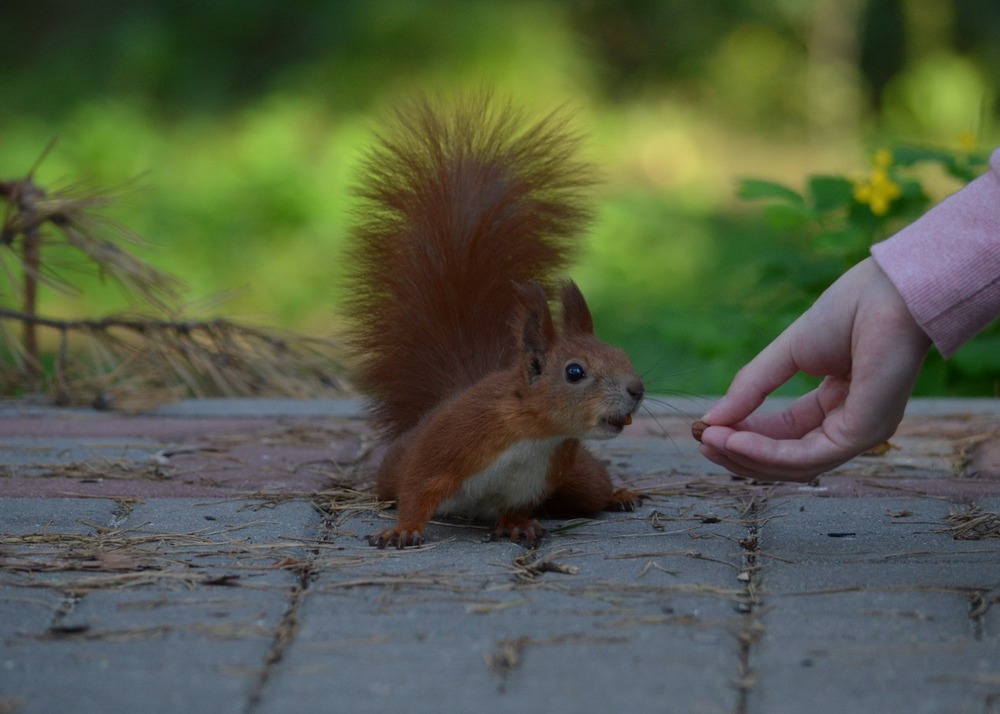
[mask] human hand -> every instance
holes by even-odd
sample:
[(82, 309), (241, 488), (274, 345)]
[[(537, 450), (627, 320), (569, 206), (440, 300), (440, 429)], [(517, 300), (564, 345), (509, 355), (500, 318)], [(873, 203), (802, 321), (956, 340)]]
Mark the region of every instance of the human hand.
[[(701, 418), (706, 425), (700, 437), (702, 454), (735, 474), (763, 480), (806, 481), (841, 464), (889, 438), (895, 432), (930, 345), (930, 340), (916, 323), (893, 284), (870, 256), (846, 272), (801, 316), (735, 376), (725, 396)], [(769, 394), (799, 371), (825, 378), (818, 388), (799, 398), (782, 412), (754, 414)]]

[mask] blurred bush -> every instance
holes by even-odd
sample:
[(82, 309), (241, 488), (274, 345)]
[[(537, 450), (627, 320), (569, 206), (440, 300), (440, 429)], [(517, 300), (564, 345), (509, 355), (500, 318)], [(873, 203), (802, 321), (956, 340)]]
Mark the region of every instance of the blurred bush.
[[(113, 217), (155, 245), (141, 256), (185, 280), (194, 311), (225, 293), (227, 314), (322, 336), (337, 332), (341, 243), (355, 206), (350, 187), (355, 168), (385, 105), (419, 90), (441, 95), (488, 85), (541, 113), (563, 103), (579, 109), (578, 124), (604, 180), (594, 199), (597, 215), (588, 254), (575, 274), (592, 303), (601, 335), (628, 348), (655, 387), (697, 393), (721, 393), (732, 374), (794, 316), (793, 312), (853, 256), (827, 262), (813, 254), (815, 233), (785, 208), (765, 217), (736, 197), (736, 177), (755, 176), (796, 188), (816, 174), (848, 175), (865, 167), (866, 147), (902, 143), (956, 149), (971, 138), (983, 150), (998, 144), (995, 91), (1000, 75), (1000, 6), (990, 0), (816, 0), (808, 4), (779, 0), (395, 0), (285, 1), (112, 0), (100, 4), (57, 0), (44, 7), (16, 2), (0, 10), (0, 179), (23, 177), (54, 136), (59, 145), (35, 171), (46, 187), (84, 183), (117, 189)], [(981, 370), (943, 373), (932, 363), (920, 387), (923, 393), (993, 393), (999, 368), (991, 355), (972, 345), (952, 362), (979, 362)], [(78, 299), (42, 291), (39, 311), (73, 316), (100, 314), (126, 306), (128, 297), (91, 275)], [(917, 176), (927, 200), (937, 200), (958, 184), (930, 171)], [(806, 190), (844, 192), (831, 183)]]
[[(761, 259), (759, 293), (771, 297), (771, 312), (791, 320), (806, 310), (837, 277), (868, 255), (871, 245), (888, 237), (923, 214), (932, 203), (917, 169), (930, 165), (955, 180), (960, 187), (988, 169), (989, 155), (983, 152), (930, 150), (903, 146), (878, 149), (872, 157), (869, 172), (853, 176), (817, 175), (809, 177), (802, 192), (771, 181), (747, 179), (740, 183), (739, 194), (743, 199), (765, 201), (763, 214), (768, 224), (791, 237), (784, 252)], [(919, 388), (926, 393), (971, 395), (996, 393), (998, 389), (998, 356), (1000, 352), (1000, 321), (969, 341), (948, 363), (932, 352), (921, 375)]]

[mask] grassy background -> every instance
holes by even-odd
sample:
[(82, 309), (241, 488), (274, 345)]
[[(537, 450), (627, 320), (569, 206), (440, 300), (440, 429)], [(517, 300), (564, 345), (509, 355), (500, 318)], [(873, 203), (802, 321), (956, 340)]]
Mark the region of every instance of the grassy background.
[[(656, 389), (702, 394), (722, 393), (733, 373), (785, 326), (815, 294), (765, 268), (779, 261), (802, 272), (808, 234), (766, 226), (757, 207), (735, 196), (737, 179), (756, 175), (800, 187), (811, 173), (865, 174), (871, 149), (900, 142), (954, 148), (970, 140), (984, 150), (1000, 144), (995, 91), (1000, 75), (1000, 8), (990, 0), (712, 1), (648, 0), (391, 0), (324, 2), (142, 0), (88, 4), (66, 0), (43, 7), (19, 3), (0, 11), (0, 178), (25, 176), (54, 137), (59, 143), (34, 170), (41, 185), (114, 187), (119, 199), (107, 215), (146, 238), (145, 258), (185, 280), (192, 309), (322, 336), (338, 333), (342, 244), (351, 221), (353, 177), (380, 115), (397, 100), (418, 91), (442, 95), (488, 86), (541, 114), (560, 104), (571, 107), (601, 181), (594, 194), (595, 219), (584, 258), (573, 273), (592, 305), (600, 336), (625, 347)], [(996, 394), (1000, 362), (980, 344), (949, 366), (932, 359), (917, 390), (924, 394)], [(65, 255), (52, 257), (83, 288), (80, 295), (42, 294), (41, 313), (65, 316), (99, 315), (129, 307), (128, 298)], [(932, 196), (942, 197), (960, 185), (937, 172), (921, 177)], [(0, 304), (16, 305), (14, 294), (3, 284)]]

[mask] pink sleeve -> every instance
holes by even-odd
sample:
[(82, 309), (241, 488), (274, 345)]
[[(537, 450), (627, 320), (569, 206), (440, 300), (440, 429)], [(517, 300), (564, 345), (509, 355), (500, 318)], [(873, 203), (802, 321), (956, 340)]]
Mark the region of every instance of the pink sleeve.
[(949, 357), (965, 342), (987, 326), (1000, 315), (1000, 148), (991, 155), (989, 171), (934, 207), (919, 219), (890, 238), (872, 247), (872, 256), (899, 291), (914, 317), (945, 358)]

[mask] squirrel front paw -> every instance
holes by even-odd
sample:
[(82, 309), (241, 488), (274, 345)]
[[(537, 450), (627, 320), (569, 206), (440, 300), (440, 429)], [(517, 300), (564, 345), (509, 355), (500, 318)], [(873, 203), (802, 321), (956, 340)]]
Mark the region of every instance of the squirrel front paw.
[(424, 542), (422, 529), (418, 529), (406, 530), (396, 526), (377, 533), (368, 535), (367, 538), (368, 544), (383, 550), (388, 544), (399, 549), (409, 546), (419, 546)]
[(507, 538), (513, 542), (522, 544), (527, 548), (536, 548), (539, 544), (546, 531), (537, 520), (525, 518), (501, 517), (490, 538), (491, 542)]

